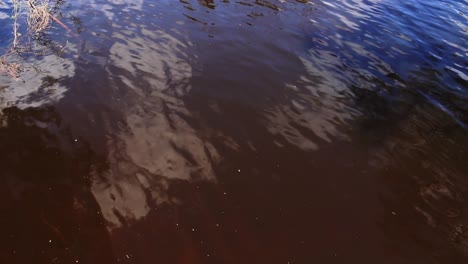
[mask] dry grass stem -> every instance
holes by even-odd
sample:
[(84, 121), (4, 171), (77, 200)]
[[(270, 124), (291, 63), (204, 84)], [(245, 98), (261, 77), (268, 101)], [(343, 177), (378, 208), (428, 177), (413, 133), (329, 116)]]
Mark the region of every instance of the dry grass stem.
[(22, 5), (22, 4), (21, 0), (12, 0), (13, 6), (13, 11), (12, 15), (13, 21), (13, 31), (14, 35), (13, 46), (15, 49), (18, 43), (18, 19), (21, 13)]
[(37, 0), (29, 0), (28, 3), (29, 9), (27, 21), (29, 29), (33, 32), (37, 34), (43, 31), (47, 28), (50, 23), (50, 16), (48, 11), (49, 5), (49, 1), (45, 0), (39, 2), (39, 4)]
[(19, 74), (21, 71), (21, 65), (17, 62), (12, 63), (8, 63), (4, 57), (0, 57), (0, 74), (5, 73), (12, 78), (16, 79), (19, 78)]

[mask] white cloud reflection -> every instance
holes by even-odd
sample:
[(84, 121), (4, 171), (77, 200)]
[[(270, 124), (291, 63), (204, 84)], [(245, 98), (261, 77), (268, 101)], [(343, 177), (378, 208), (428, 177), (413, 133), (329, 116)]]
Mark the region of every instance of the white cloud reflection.
[(24, 63), (23, 70), (20, 74), (20, 78), (16, 80), (4, 75), (0, 75), (0, 109), (7, 107), (14, 106), (21, 108), (36, 107), (58, 101), (64, 97), (67, 88), (59, 84), (56, 80), (71, 77), (75, 74), (75, 66), (72, 59), (61, 58), (54, 55), (48, 55), (34, 60), (34, 61)]
[[(191, 115), (180, 98), (190, 90), (190, 79), (192, 75), (192, 67), (186, 54), (189, 42), (184, 42), (173, 36), (174, 32), (168, 33), (161, 30), (151, 30), (139, 25), (131, 25), (131, 30), (118, 30), (111, 36), (117, 40), (110, 49), (109, 73), (116, 82), (124, 85), (129, 92), (122, 101), (120, 112), (124, 115), (124, 124), (121, 130), (108, 140), (110, 170), (103, 175), (95, 175), (92, 186), (93, 193), (110, 228), (115, 228), (123, 225), (127, 221), (131, 222), (146, 217), (154, 204), (178, 202), (166, 196), (169, 180), (179, 180), (190, 181), (194, 179), (215, 180), (211, 162), (218, 156), (213, 147), (198, 137), (196, 132), (186, 120)], [(114, 74), (112, 69), (118, 69), (126, 74)]]

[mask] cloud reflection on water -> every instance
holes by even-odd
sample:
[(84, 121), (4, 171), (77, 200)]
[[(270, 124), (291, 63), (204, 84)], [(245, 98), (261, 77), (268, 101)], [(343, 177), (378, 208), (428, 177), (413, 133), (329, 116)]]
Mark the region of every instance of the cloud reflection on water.
[(117, 26), (120, 30), (114, 31), (111, 37), (116, 40), (109, 50), (109, 65), (107, 71), (115, 86), (124, 86), (128, 91), (119, 106), (119, 112), (123, 113), (124, 124), (119, 131), (108, 131), (113, 134), (108, 141), (110, 170), (103, 175), (97, 175), (93, 181), (93, 192), (110, 227), (118, 227), (125, 221), (137, 220), (147, 215), (153, 204), (177, 202), (166, 196), (169, 180), (182, 180), (189, 181), (193, 179), (215, 180), (211, 162), (219, 156), (212, 146), (198, 137), (196, 132), (187, 121), (191, 115), (180, 98), (190, 92), (190, 79), (193, 75), (189, 57), (184, 53), (188, 48), (189, 42), (184, 43), (172, 35), (160, 29), (150, 29), (143, 25), (133, 25), (129, 31)]

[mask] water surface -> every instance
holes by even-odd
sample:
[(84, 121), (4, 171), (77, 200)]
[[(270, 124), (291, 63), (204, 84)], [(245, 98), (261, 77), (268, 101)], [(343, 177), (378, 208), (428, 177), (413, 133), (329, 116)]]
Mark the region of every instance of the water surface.
[[(434, 1), (411, 0), (325, 1), (219, 1), (82, 0), (61, 2), (53, 12), (73, 33), (54, 23), (34, 48), (44, 50), (44, 56), (24, 56), (24, 70), (19, 81), (0, 76), (0, 117), (1, 215), (0, 262), (5, 263), (378, 263), (464, 263), (468, 261), (467, 209), (468, 143), (467, 2), (462, 0)], [(0, 46), (7, 48), (11, 40), (10, 1), (0, 3)]]

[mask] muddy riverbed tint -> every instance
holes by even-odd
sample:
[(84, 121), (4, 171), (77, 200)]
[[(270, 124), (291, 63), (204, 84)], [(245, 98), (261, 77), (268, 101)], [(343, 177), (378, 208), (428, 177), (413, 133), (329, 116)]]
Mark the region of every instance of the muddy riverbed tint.
[[(0, 76), (0, 264), (106, 263), (169, 264), (227, 263), (308, 264), (316, 263), (447, 264), (468, 263), (468, 43), (467, 0), (329, 0), (325, 1), (261, 0), (224, 1), (218, 0), (62, 0), (51, 11), (67, 28), (54, 21), (41, 37), (29, 40), (42, 55), (25, 55), (20, 59), (23, 69), (18, 80)], [(12, 44), (12, 1), (1, 1), (0, 6), (0, 47), (5, 50)]]

